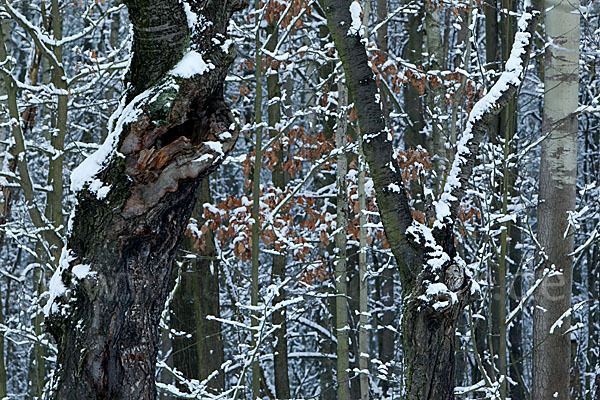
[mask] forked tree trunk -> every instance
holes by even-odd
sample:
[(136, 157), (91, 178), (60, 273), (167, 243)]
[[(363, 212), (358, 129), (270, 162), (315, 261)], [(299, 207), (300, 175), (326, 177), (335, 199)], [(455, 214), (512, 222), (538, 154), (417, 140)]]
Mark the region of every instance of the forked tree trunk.
[[(450, 217), (445, 216), (431, 232), (431, 238), (426, 233), (428, 228), (413, 221), (399, 166), (392, 158), (392, 142), (379, 101), (376, 82), (369, 66), (364, 44), (356, 27), (358, 20), (356, 11), (351, 18), (350, 6), (355, 9), (357, 2), (346, 0), (326, 0), (328, 24), (344, 69), (347, 85), (354, 101), (363, 142), (363, 147), (375, 188), (378, 206), (390, 248), (398, 264), (402, 286), (403, 304), (402, 334), (405, 375), (404, 400), (449, 400), (454, 398), (454, 340), (456, 321), (471, 294), (471, 282), (464, 269), (464, 265), (456, 255), (452, 221), (457, 218), (459, 202), (464, 194), (464, 187), (471, 174), (479, 144), (493, 119), (516, 92), (529, 58), (529, 51), (537, 19), (530, 6), (524, 14), (520, 41), (513, 50), (520, 69), (511, 68), (512, 78), (496, 87), (497, 98), (487, 97), (473, 109), (480, 107), (481, 113), (469, 118), (472, 136), (467, 143), (469, 153), (462, 154), (466, 161), (457, 160), (455, 166), (461, 171), (456, 178), (461, 185), (449, 188), (447, 192), (455, 198), (448, 206)], [(431, 246), (446, 254), (447, 260), (437, 267), (431, 266), (427, 261), (439, 258), (433, 254)], [(437, 288), (441, 290), (428, 291)]]
[[(95, 155), (87, 159), (71, 176), (78, 202), (70, 222), (70, 233), (62, 253), (60, 265), (50, 282), (50, 297), (45, 309), (48, 315), (47, 323), (58, 344), (57, 368), (54, 374), (52, 398), (59, 400), (86, 399), (156, 399), (155, 364), (158, 347), (159, 321), (166, 297), (172, 262), (194, 205), (199, 181), (217, 166), (234, 144), (238, 134), (229, 131), (233, 119), (223, 98), (223, 81), (233, 58), (224, 42), (229, 19), (232, 13), (245, 5), (241, 0), (217, 1), (189, 1), (188, 15), (198, 14), (196, 26), (186, 18), (185, 4), (178, 0), (127, 0), (134, 33), (133, 56), (128, 77), (130, 85), (106, 143)], [(175, 67), (185, 53), (184, 63)]]

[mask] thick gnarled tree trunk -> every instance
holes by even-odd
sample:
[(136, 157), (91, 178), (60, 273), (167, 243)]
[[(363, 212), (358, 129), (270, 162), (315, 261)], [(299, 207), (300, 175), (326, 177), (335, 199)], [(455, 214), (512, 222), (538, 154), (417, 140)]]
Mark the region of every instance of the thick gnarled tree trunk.
[(452, 222), (458, 217), (458, 209), (471, 173), (480, 143), (494, 118), (515, 94), (525, 71), (538, 14), (529, 6), (521, 19), (519, 37), (512, 50), (510, 67), (490, 92), (475, 105), (460, 139), (456, 157), (448, 174), (453, 174), (453, 183), (446, 183), (440, 199), (435, 205), (438, 217), (432, 228), (413, 220), (399, 166), (392, 158), (392, 139), (386, 124), (374, 76), (369, 65), (364, 43), (360, 36), (358, 2), (347, 0), (326, 0), (328, 24), (344, 69), (347, 85), (353, 98), (363, 141), (363, 148), (373, 181), (379, 210), (389, 244), (399, 267), (403, 301), (402, 329), (404, 377), (403, 398), (407, 400), (454, 400), (454, 339), (456, 323), (461, 311), (475, 291), (465, 265), (456, 252)]
[(216, 1), (143, 0), (125, 0), (134, 29), (133, 58), (128, 76), (129, 86), (105, 144), (72, 174), (72, 186), (77, 192), (78, 203), (71, 218), (68, 240), (63, 250), (60, 264), (50, 283), (50, 298), (45, 308), (48, 327), (58, 343), (58, 364), (53, 383), (53, 398), (62, 400), (79, 399), (152, 399), (156, 398), (155, 375), (159, 320), (165, 301), (172, 262), (193, 208), (199, 181), (218, 165), (235, 143), (238, 134), (229, 131), (233, 120), (222, 94), (223, 81), (233, 58), (225, 42), (226, 28), (231, 14), (245, 5), (243, 0)]

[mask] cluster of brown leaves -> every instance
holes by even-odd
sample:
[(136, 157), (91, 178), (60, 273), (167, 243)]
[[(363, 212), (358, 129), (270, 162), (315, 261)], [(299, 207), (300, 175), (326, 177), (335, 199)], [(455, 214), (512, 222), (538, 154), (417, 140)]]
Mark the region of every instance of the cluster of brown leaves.
[[(268, 24), (276, 23), (281, 19), (282, 15), (291, 3), (292, 2), (290, 11), (284, 16), (281, 25), (283, 29), (287, 29), (290, 25), (293, 19), (295, 19), (307, 5), (304, 0), (269, 0), (265, 12), (265, 18)], [(292, 28), (295, 29), (300, 29), (303, 25), (302, 19), (298, 19)], [(307, 16), (311, 16), (312, 9), (309, 7), (306, 11)], [(264, 1), (260, 6), (264, 6)]]
[(399, 151), (397, 159), (398, 163), (402, 170), (401, 175), (404, 184), (406, 187), (411, 180), (419, 183), (424, 176), (425, 171), (431, 170), (431, 164), (428, 153), (425, 149), (419, 148), (417, 149), (409, 149), (405, 151)]
[[(215, 234), (215, 238), (219, 241), (221, 248), (226, 248), (230, 243), (234, 243), (233, 248), (234, 255), (243, 261), (251, 260), (251, 247), (252, 227), (248, 218), (252, 212), (252, 198), (242, 198), (230, 196), (215, 206), (220, 212), (211, 211), (208, 207), (204, 211), (204, 217), (206, 221), (199, 229), (203, 235), (209, 230)], [(276, 251), (280, 252), (286, 250), (284, 244), (277, 237), (275, 229), (280, 230), (285, 227), (289, 227), (287, 239), (299, 245), (293, 253), (297, 261), (305, 261), (311, 249), (301, 230), (294, 228), (294, 219), (289, 211), (293, 206), (311, 204), (315, 200), (302, 196), (297, 196), (284, 205), (280, 213), (276, 218), (275, 225), (264, 230), (261, 236), (261, 241)], [(282, 192), (271, 186), (261, 193), (261, 201), (271, 210), (281, 203), (289, 192)], [(317, 229), (318, 221), (310, 219), (302, 222), (299, 227), (313, 231)], [(194, 238), (194, 233), (189, 228), (186, 235)], [(261, 217), (258, 222), (262, 225), (264, 221)], [(313, 210), (308, 206), (309, 215)], [(197, 248), (204, 250), (200, 243)], [(316, 212), (310, 215), (317, 216)]]
[(283, 171), (293, 176), (302, 170), (303, 161), (314, 161), (319, 159), (324, 154), (331, 152), (334, 146), (331, 142), (326, 140), (323, 131), (316, 135), (306, 133), (304, 126), (300, 125), (288, 131), (286, 137), (285, 141), (277, 143), (263, 155), (266, 165), (272, 172), (279, 161), (279, 154), (289, 155), (291, 151), (290, 144), (294, 144), (298, 147), (294, 149), (293, 156), (284, 157)]
[[(479, 209), (469, 206), (468, 208), (462, 205), (461, 205), (459, 209), (459, 218), (463, 223), (467, 223), (472, 224), (476, 221), (481, 220), (481, 213)], [(466, 232), (462, 226), (459, 228), (459, 232), (463, 237), (466, 236)], [(476, 232), (472, 232), (474, 237)]]
[[(482, 96), (484, 89), (476, 90), (476, 83), (472, 80), (468, 79), (465, 83), (465, 93), (467, 101), (466, 110), (470, 112), (478, 98)], [(457, 72), (453, 72), (444, 75), (444, 80), (453, 84), (447, 85), (451, 88), (455, 86), (454, 83), (460, 82), (463, 78), (463, 75)], [(456, 100), (458, 92), (452, 90), (448, 90), (448, 95), (444, 97), (447, 104), (452, 105)], [(459, 101), (462, 101), (462, 96), (460, 96)]]
[(315, 268), (308, 268), (303, 271), (299, 277), (299, 281), (304, 283), (309, 286), (312, 286), (315, 280), (321, 282), (321, 283), (333, 277), (332, 273), (328, 271), (327, 267), (325, 262), (323, 261), (320, 265)]

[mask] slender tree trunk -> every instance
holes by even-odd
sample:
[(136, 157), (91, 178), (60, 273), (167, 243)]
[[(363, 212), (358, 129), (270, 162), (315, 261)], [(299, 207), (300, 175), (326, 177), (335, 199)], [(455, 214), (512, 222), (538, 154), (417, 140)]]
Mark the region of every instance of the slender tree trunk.
[[(324, 358), (320, 364), (320, 398), (335, 398), (336, 394), (336, 390), (333, 372), (335, 368), (335, 361), (330, 358)], [(321, 116), (322, 120), (320, 122), (325, 140), (332, 143), (335, 141), (336, 107), (332, 102), (328, 104), (327, 114)], [(335, 297), (329, 297), (322, 300), (325, 305), (319, 315), (319, 322), (325, 330), (332, 332), (335, 325)], [(331, 338), (335, 336), (332, 333), (331, 337), (319, 339), (319, 350), (324, 354), (336, 354), (336, 343)], [(321, 81), (329, 79), (334, 70), (335, 66), (334, 62), (319, 64), (317, 70)], [(325, 174), (315, 176), (315, 183), (316, 189), (322, 188), (335, 183), (335, 174)], [(330, 35), (328, 27), (325, 23), (319, 26), (319, 36), (322, 51), (326, 51), (330, 41)], [(326, 207), (328, 213), (335, 214), (335, 206), (329, 200), (325, 205), (322, 199), (317, 199), (317, 207)], [(322, 244), (321, 253), (333, 254), (335, 243), (330, 242), (329, 244)], [(328, 93), (337, 92), (337, 83), (333, 82), (326, 86)], [(315, 7), (316, 10), (323, 19), (325, 15), (321, 7)], [(326, 292), (331, 295), (333, 292), (329, 287)], [(332, 257), (328, 257), (327, 261), (328, 265)]]
[[(263, 133), (262, 122), (262, 71), (263, 65), (261, 48), (262, 50), (260, 22), (262, 18), (258, 12), (262, 6), (260, 1), (255, 0), (256, 19), (255, 48), (255, 101), (254, 105), (255, 119), (255, 155), (252, 181), (253, 185), (252, 194), (253, 198), (252, 215), (253, 220), (252, 227), (252, 236), (251, 243), (252, 247), (251, 266), (251, 305), (255, 307), (258, 305), (258, 293), (260, 242), (260, 198), (261, 194), (260, 185), (260, 180), (262, 161), (262, 137)], [(260, 365), (258, 354), (252, 361), (252, 398), (256, 399), (260, 397)], [(258, 326), (258, 313), (252, 310), (252, 318), (251, 323), (252, 327)], [(252, 347), (256, 349), (257, 343), (255, 335), (252, 335)]]
[[(420, 145), (424, 148), (426, 147), (426, 137), (423, 132), (425, 124), (424, 117), (423, 95), (415, 85), (411, 83), (404, 86), (403, 93), (405, 111), (408, 117), (408, 125), (405, 134), (404, 142), (407, 148), (415, 148)], [(415, 12), (408, 14), (408, 40), (403, 51), (403, 57), (413, 65), (420, 66), (422, 62), (423, 33), (421, 28), (424, 16), (423, 7), (418, 1), (414, 7)]]
[[(337, 156), (336, 182), (337, 189), (336, 248), (335, 274), (336, 294), (336, 315), (337, 349), (337, 400), (350, 400), (349, 375), (349, 334), (347, 288), (347, 255), (346, 251), (348, 215), (347, 190), (346, 178), (347, 170), (347, 156), (345, 150)], [(348, 96), (345, 84), (342, 79), (338, 84), (338, 101), (339, 111), (338, 124), (335, 135), (336, 149), (343, 149), (346, 144), (346, 110)]]
[[(377, 277), (380, 281), (380, 286), (381, 302), (384, 308), (381, 318), (381, 327), (378, 334), (379, 338), (379, 360), (389, 368), (394, 355), (395, 347), (394, 311), (393, 312), (394, 300), (394, 272), (392, 268), (385, 268), (382, 273), (381, 277)], [(378, 47), (382, 52), (387, 53), (388, 49), (388, 24), (386, 23), (377, 31), (377, 43)], [(387, 0), (378, 0), (377, 5), (377, 14), (378, 24), (387, 18), (388, 14), (388, 7)], [(382, 104), (384, 117), (389, 121), (389, 117), (391, 110), (390, 99), (385, 91), (380, 90)], [(382, 380), (382, 386), (383, 394), (386, 395), (389, 389), (389, 380)], [(362, 134), (361, 136), (361, 152), (362, 150)], [(387, 369), (388, 375), (392, 372)], [(363, 162), (367, 162), (364, 159), (363, 153)]]
[(369, 335), (368, 328), (368, 319), (369, 315), (368, 308), (367, 262), (367, 229), (366, 231), (367, 218), (365, 212), (367, 210), (366, 206), (365, 185), (365, 171), (366, 167), (362, 147), (362, 136), (359, 134), (359, 166), (358, 185), (359, 207), (360, 240), (359, 257), (359, 294), (360, 299), (359, 312), (359, 360), (360, 378), (361, 400), (369, 400), (369, 372), (368, 363), (370, 358), (368, 348)]
[[(515, 135), (517, 131), (517, 101), (514, 97), (500, 113), (499, 135), (504, 135), (503, 189), (502, 211), (505, 216), (508, 212), (509, 203), (518, 196), (518, 190), (515, 186), (518, 173), (518, 168), (510, 158), (517, 148), (515, 141)], [(504, 223), (505, 227), (502, 231), (501, 244), (501, 263), (504, 270), (512, 275), (513, 282), (510, 289), (505, 287), (504, 291), (508, 291), (508, 302), (509, 310), (516, 309), (522, 297), (522, 283), (520, 265), (521, 253), (517, 246), (520, 242), (519, 221), (515, 222), (510, 220)], [(507, 349), (510, 361), (510, 370), (506, 371), (516, 384), (510, 386), (507, 390), (507, 395), (513, 400), (525, 400), (525, 394), (523, 377), (522, 320), (521, 313), (515, 318), (510, 326), (504, 328), (508, 333)], [(502, 42), (501, 50), (503, 64), (508, 61), (517, 29), (516, 18), (508, 13), (517, 12), (517, 2), (513, 0), (501, 0), (501, 9), (509, 11), (501, 13), (500, 22), (500, 31)]]
[[(214, 241), (213, 232), (209, 229), (198, 239), (193, 232), (189, 232), (190, 237), (185, 238), (181, 246), (192, 258), (184, 258), (183, 271), (180, 285), (175, 294), (172, 304), (171, 326), (176, 330), (191, 333), (191, 337), (185, 336), (175, 336), (172, 341), (174, 366), (187, 377), (202, 381), (214, 372), (219, 371), (224, 361), (220, 322), (207, 319), (208, 314), (219, 317), (220, 310), (219, 289), (219, 266)], [(199, 228), (205, 224), (203, 204), (212, 202), (210, 194), (210, 180), (208, 175), (200, 183), (198, 190), (198, 198), (191, 217)], [(218, 391), (224, 389), (224, 374), (219, 374), (208, 383), (210, 388)]]
[[(86, 399), (156, 399), (155, 365), (158, 349), (159, 321), (166, 297), (172, 262), (193, 208), (200, 179), (215, 168), (234, 144), (238, 134), (228, 131), (233, 119), (223, 98), (222, 85), (232, 58), (216, 43), (223, 39), (231, 13), (246, 5), (238, 1), (208, 1), (190, 4), (190, 11), (204, 16), (202, 30), (190, 30), (183, 5), (177, 0), (128, 0), (129, 14), (134, 26), (133, 56), (128, 76), (130, 87), (114, 120), (115, 124), (104, 146), (71, 174), (72, 185), (77, 191), (77, 202), (67, 243), (63, 250), (59, 267), (50, 282), (50, 297), (45, 309), (48, 315), (47, 323), (58, 344), (58, 356), (52, 398), (63, 400)], [(195, 61), (196, 70), (171, 69), (182, 59), (184, 53)], [(200, 57), (215, 68), (201, 69)]]
[[(224, 360), (224, 347), (222, 338), (220, 322), (207, 319), (209, 315), (220, 317), (219, 278), (219, 264), (216, 251), (213, 232), (209, 229), (204, 236), (204, 249), (197, 249), (199, 257), (194, 264), (194, 281), (193, 290), (195, 310), (195, 325), (196, 349), (198, 361), (197, 370), (199, 380), (203, 380), (216, 371), (220, 371)], [(203, 224), (204, 220), (203, 214), (204, 210), (204, 204), (213, 202), (210, 192), (210, 177), (206, 176), (200, 183), (198, 191), (198, 200), (192, 215), (196, 215), (199, 224)], [(225, 385), (225, 377), (223, 373), (219, 373), (208, 385), (216, 391), (222, 390)]]
[[(4, 350), (5, 344), (5, 339), (4, 332), (2, 329), (0, 332), (0, 399), (6, 398), (7, 394), (7, 380), (5, 358), (5, 354)], [(2, 294), (0, 294), (0, 325), (4, 324), (4, 315), (3, 311), (4, 303), (2, 298)]]
[(600, 348), (600, 247), (597, 243), (590, 251), (590, 255), (588, 259), (588, 273), (589, 297), (590, 303), (588, 311), (588, 327), (589, 335), (587, 356), (588, 360), (588, 366), (587, 371), (588, 375), (586, 389), (590, 391), (586, 400), (591, 400), (595, 384), (596, 398), (600, 400), (600, 382), (595, 383), (596, 379), (600, 379), (600, 359), (597, 348)]
[[(288, 370), (287, 327), (287, 317), (285, 307), (274, 312), (272, 318), (274, 325), (279, 327), (275, 332), (274, 374), (275, 382), (275, 394), (278, 399), (290, 399), (290, 388)], [(268, 112), (269, 132), (271, 137), (278, 134), (278, 125), (281, 119), (281, 93), (279, 75), (276, 69), (268, 72), (267, 81), (267, 90), (269, 102)], [(288, 180), (284, 170), (285, 158), (280, 146), (276, 151), (277, 161), (272, 172), (272, 182), (278, 189), (285, 190)], [(274, 284), (279, 285), (285, 280), (286, 254), (273, 255), (272, 280)], [(270, 52), (274, 51), (279, 38), (277, 20), (267, 25), (267, 33), (269, 37), (266, 47)], [(272, 303), (275, 305), (285, 300), (286, 296), (285, 291), (282, 287)]]
[[(427, 150), (433, 163), (433, 167), (436, 172), (435, 184), (438, 191), (445, 164), (446, 142), (444, 123), (440, 117), (446, 114), (446, 103), (442, 89), (442, 85), (435, 85), (427, 84), (427, 113), (430, 117), (431, 130), (427, 139)], [(429, 57), (428, 65), (430, 70), (439, 71), (444, 69), (443, 43), (441, 34), (442, 18), (442, 10), (439, 5), (434, 1), (428, 1), (425, 13), (426, 50)]]
[[(63, 71), (53, 67), (52, 76), (52, 83), (62, 94), (58, 96), (57, 103), (54, 131), (51, 136), (50, 142), (55, 154), (50, 158), (49, 165), (49, 177), (51, 181), (52, 191), (48, 193), (47, 205), (50, 210), (50, 220), (56, 230), (64, 225), (63, 211), (62, 207), (63, 193), (63, 174), (64, 152), (64, 143), (67, 130), (68, 100), (68, 91), (67, 82)], [(51, 0), (51, 6), (52, 26), (55, 41), (61, 41), (63, 36), (62, 29), (62, 16), (58, 0)], [(53, 46), (53, 52), (55, 57), (61, 65), (63, 61), (63, 50), (62, 46)], [(60, 247), (54, 247), (52, 253), (54, 260), (55, 266), (60, 258)]]
[(538, 213), (538, 233), (539, 241), (545, 252), (543, 263), (536, 271), (536, 279), (540, 279), (546, 268), (559, 273), (545, 279), (535, 294), (533, 373), (532, 400), (569, 399), (570, 344), (570, 335), (564, 333), (571, 327), (571, 317), (563, 315), (571, 306), (572, 270), (572, 257), (568, 255), (573, 251), (574, 233), (568, 222), (568, 213), (575, 210), (577, 157), (577, 116), (574, 111), (578, 108), (579, 22), (579, 3), (546, 0), (544, 4), (547, 42), (544, 65), (545, 78), (544, 111), (542, 134), (549, 135), (542, 143)]

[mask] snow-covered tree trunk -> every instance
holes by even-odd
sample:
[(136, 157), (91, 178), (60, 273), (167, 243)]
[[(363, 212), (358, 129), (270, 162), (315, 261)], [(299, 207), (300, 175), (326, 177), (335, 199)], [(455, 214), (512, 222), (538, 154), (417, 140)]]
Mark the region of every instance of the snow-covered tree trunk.
[(544, 110), (542, 134), (549, 135), (542, 143), (538, 213), (538, 233), (539, 241), (545, 252), (544, 261), (536, 271), (536, 279), (541, 278), (546, 268), (555, 271), (544, 281), (536, 292), (534, 315), (533, 400), (552, 399), (570, 399), (569, 387), (571, 351), (570, 334), (566, 333), (571, 327), (570, 315), (573, 259), (569, 254), (573, 252), (574, 242), (574, 232), (569, 223), (569, 213), (575, 210), (577, 159), (577, 136), (578, 126), (576, 110), (578, 106), (579, 47), (580, 33), (579, 1), (569, 2), (546, 0), (544, 4), (546, 11), (545, 20), (547, 44), (544, 62), (545, 79)]
[(96, 153), (86, 159), (71, 175), (72, 189), (77, 192), (77, 204), (70, 219), (68, 239), (62, 251), (59, 267), (50, 282), (49, 299), (45, 307), (48, 326), (58, 345), (57, 369), (54, 374), (52, 398), (61, 400), (82, 399), (152, 399), (156, 398), (155, 379), (155, 362), (158, 349), (159, 321), (166, 297), (172, 262), (193, 208), (200, 179), (216, 168), (236, 141), (237, 133), (231, 131), (233, 119), (223, 96), (223, 82), (232, 59), (226, 33), (230, 14), (246, 5), (240, 0), (218, 1), (126, 0), (134, 33), (133, 55), (128, 75), (128, 89), (111, 123), (107, 140)]
[(506, 70), (488, 94), (475, 104), (457, 144), (457, 152), (440, 200), (435, 205), (437, 217), (433, 229), (413, 220), (399, 166), (392, 157), (392, 137), (386, 127), (375, 80), (370, 67), (361, 34), (360, 7), (358, 1), (340, 0), (326, 0), (328, 24), (345, 72), (347, 85), (354, 101), (363, 142), (364, 153), (374, 184), (379, 210), (389, 244), (398, 265), (402, 283), (403, 303), (402, 333), (405, 374), (404, 398), (411, 400), (448, 400), (454, 398), (454, 335), (457, 318), (476, 289), (464, 263), (456, 253), (453, 222), (458, 216), (459, 203), (464, 195), (466, 183), (470, 176), (480, 143), (494, 117), (515, 93), (522, 80), (538, 15), (529, 5), (520, 20), (520, 31), (513, 47)]

